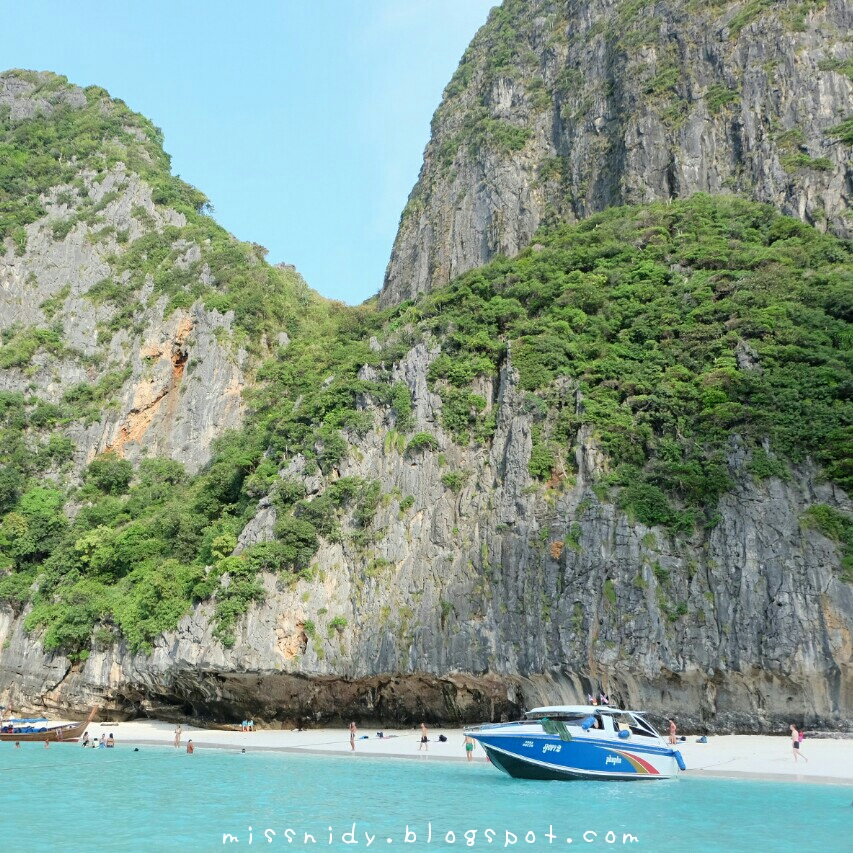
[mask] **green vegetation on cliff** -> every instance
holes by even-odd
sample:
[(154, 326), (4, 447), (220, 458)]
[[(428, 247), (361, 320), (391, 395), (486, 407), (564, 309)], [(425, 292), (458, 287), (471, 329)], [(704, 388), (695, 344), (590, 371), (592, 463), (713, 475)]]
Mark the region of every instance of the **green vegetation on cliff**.
[[(368, 307), (333, 306), (264, 366), (246, 428), (219, 441), (215, 458), (203, 473), (189, 481), (176, 463), (149, 459), (134, 473), (125, 461), (109, 457), (94, 460), (73, 500), (76, 516), (66, 518), (63, 491), (29, 480), (53, 454), (67, 459), (68, 448), (46, 446), (14, 484), (3, 481), (6, 496), (19, 489), (0, 526), (0, 548), (13, 565), (0, 584), (1, 598), (18, 606), (32, 596), (35, 606), (27, 625), (45, 628), (45, 645), (85, 654), (95, 624), (101, 644), (122, 634), (134, 648), (145, 648), (196, 601), (213, 597), (220, 639), (230, 643), (236, 618), (264, 594), (257, 575), (263, 569), (305, 576), (321, 540), (341, 540), (345, 518), (351, 547), (362, 548), (381, 534), (370, 526), (380, 498), (378, 484), (351, 478), (332, 480), (321, 494), (308, 498), (300, 476), (314, 471), (327, 475), (350, 451), (350, 441), (374, 428), (413, 432), (409, 390), (391, 381), (389, 367), (420, 339), (441, 343), (429, 377), (444, 402), (444, 425), (458, 441), (489, 443), (496, 421), (480, 416), (486, 402), (472, 390), (476, 377), (494, 376), (507, 361), (517, 370), (534, 433), (530, 474), (555, 486), (573, 471), (573, 443), (582, 427), (591, 429), (613, 466), (600, 486), (638, 521), (688, 533), (702, 520), (713, 523), (716, 500), (733, 485), (728, 459), (736, 435), (752, 450), (754, 477), (787, 476), (787, 466), (812, 457), (832, 482), (853, 491), (853, 252), (849, 245), (751, 202), (700, 196), (669, 205), (616, 209), (537, 236), (535, 245), (513, 260), (499, 260), (420, 300), (380, 314)], [(232, 555), (237, 536), (265, 494), (279, 511), (274, 540)], [(8, 394), (4, 404), (6, 429), (20, 429), (40, 408)], [(434, 436), (419, 431), (401, 444), (409, 455), (438, 449)], [(464, 474), (450, 471), (442, 480), (451, 492), (463, 488)], [(832, 537), (847, 542), (847, 525), (829, 516)], [(299, 458), (302, 465), (281, 476)]]
[[(152, 223), (138, 239), (117, 239), (108, 274), (86, 294), (91, 303), (114, 309), (100, 331), (104, 349), (119, 329), (134, 329), (147, 281), (173, 311), (197, 303), (235, 314), (236, 342), (255, 354), (259, 384), (246, 396), (250, 409), (243, 429), (220, 437), (212, 461), (194, 478), (171, 459), (146, 459), (136, 468), (114, 454), (101, 455), (84, 468), (70, 435), (97, 420), (128, 379), (125, 363), (110, 364), (95, 380), (67, 387), (58, 403), (47, 403), (35, 393), (0, 392), (0, 602), (19, 611), (29, 604), (28, 629), (43, 631), (44, 645), (79, 657), (121, 639), (133, 650), (145, 650), (197, 602), (209, 602), (218, 639), (230, 645), (241, 613), (265, 596), (262, 572), (311, 579), (313, 558), (323, 542), (340, 542), (369, 575), (385, 564), (368, 550), (383, 536), (375, 521), (383, 497), (378, 481), (339, 474), (355, 443), (374, 430), (386, 452), (415, 465), (446, 442), (415, 422), (409, 389), (392, 369), (420, 341), (434, 353), (428, 380), (441, 399), (444, 432), (460, 444), (490, 445), (498, 419), (481, 391), (508, 365), (514, 370), (534, 443), (527, 468), (539, 488), (557, 490), (572, 479), (577, 437), (590, 435), (606, 453), (609, 466), (596, 491), (643, 523), (687, 535), (714, 524), (717, 501), (745, 471), (758, 481), (790, 475), (790, 465), (814, 461), (828, 480), (853, 492), (853, 250), (849, 244), (742, 199), (696, 196), (684, 202), (608, 210), (577, 224), (544, 231), (517, 258), (497, 260), (416, 301), (379, 313), (372, 304), (351, 308), (318, 300), (295, 273), (269, 267), (261, 247), (236, 242), (204, 212), (205, 197), (171, 175), (155, 128), (95, 88), (22, 121), (0, 117), (0, 239), (25, 252), (26, 226), (41, 221), (50, 193), (63, 195), (68, 212), (50, 225), (53, 240), (65, 240), (80, 223), (100, 235), (104, 200), (67, 165), (79, 136), (78, 164), (101, 176), (120, 161), (151, 185), (155, 204), (180, 212), (183, 224)], [(70, 359), (58, 326), (6, 328), (0, 346), (0, 369), (33, 370), (35, 354)], [(802, 520), (839, 544), (850, 577), (851, 521), (828, 506), (805, 514)], [(262, 501), (276, 512), (272, 540), (237, 550), (238, 538)], [(526, 144), (524, 135), (497, 123), (468, 127), (477, 143), (513, 149)], [(447, 470), (440, 480), (449, 493), (461, 492), (477, 480), (471, 470)], [(67, 291), (41, 306), (50, 321), (60, 309)], [(66, 91), (51, 78), (40, 75), (44, 97)], [(580, 533), (572, 528), (564, 544), (577, 550)], [(728, 92), (714, 91), (720, 109), (731, 99)], [(401, 514), (416, 501), (399, 496)], [(151, 216), (144, 208), (132, 214), (141, 223)]]
[(827, 477), (849, 491), (853, 486), (853, 257), (850, 245), (755, 203), (697, 195), (687, 201), (645, 207), (612, 209), (582, 222), (537, 235), (534, 246), (512, 260), (500, 260), (465, 275), (449, 286), (404, 309), (404, 316), (442, 340), (442, 355), (433, 363), (431, 375), (446, 402), (444, 424), (464, 442), (479, 419), (480, 402), (470, 388), (477, 375), (494, 375), (507, 358), (518, 372), (536, 423), (531, 473), (543, 480), (572, 467), (571, 445), (581, 426), (590, 426), (614, 465), (607, 484), (624, 486), (619, 502), (646, 523), (692, 530), (697, 509), (709, 509), (731, 485), (726, 459), (736, 434), (758, 451), (766, 438), (773, 457), (796, 463), (810, 456), (823, 466)]
[[(33, 457), (23, 442), (8, 444), (11, 463), (0, 478), (0, 498), (5, 500), (0, 537), (0, 600), (18, 609), (31, 598), (34, 604), (26, 626), (44, 629), (44, 646), (86, 656), (93, 627), (99, 624), (98, 643), (105, 644), (123, 636), (134, 650), (148, 648), (157, 635), (173, 627), (194, 601), (213, 599), (217, 637), (231, 644), (235, 619), (264, 594), (257, 575), (265, 569), (290, 577), (311, 575), (310, 564), (323, 536), (328, 542), (341, 538), (340, 519), (350, 518), (352, 545), (361, 548), (373, 540), (372, 520), (380, 498), (378, 483), (353, 477), (336, 479), (320, 496), (308, 500), (300, 475), (329, 472), (348, 453), (347, 435), (362, 434), (374, 426), (373, 416), (358, 409), (356, 395), (367, 394), (389, 406), (389, 417), (403, 429), (411, 424), (411, 404), (407, 388), (390, 382), (358, 380), (360, 367), (379, 360), (368, 347), (370, 312), (332, 306), (310, 333), (296, 337), (284, 356), (272, 359), (262, 372), (266, 382), (255, 396), (254, 414), (243, 431), (226, 434), (215, 445), (215, 457), (200, 475), (189, 480), (178, 463), (161, 459), (144, 460), (135, 473), (130, 463), (110, 453), (94, 459), (86, 469), (83, 486), (68, 493), (56, 486), (45, 486), (36, 478), (56, 457), (67, 459), (74, 447), (47, 445)], [(274, 541), (257, 544), (232, 556), (239, 535), (263, 496), (271, 495), (278, 514)], [(39, 408), (18, 395), (2, 396), (5, 430), (15, 439)], [(279, 470), (295, 457), (303, 461), (293, 476), (279, 477)]]

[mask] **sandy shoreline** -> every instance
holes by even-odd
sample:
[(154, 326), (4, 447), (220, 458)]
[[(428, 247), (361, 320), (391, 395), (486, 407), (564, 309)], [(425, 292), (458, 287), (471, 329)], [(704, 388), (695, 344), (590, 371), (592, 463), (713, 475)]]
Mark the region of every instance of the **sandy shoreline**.
[[(718, 777), (832, 784), (853, 784), (853, 739), (805, 739), (800, 751), (809, 761), (794, 761), (789, 738), (782, 736), (728, 735), (708, 736), (708, 744), (699, 744), (693, 736), (679, 746), (688, 769), (684, 777)], [(352, 755), (347, 731), (343, 729), (313, 729), (301, 731), (263, 729), (253, 732), (245, 732), (184, 726), (180, 749), (185, 750), (187, 740), (191, 737), (197, 749), (244, 749), (248, 751), (279, 751), (296, 753)], [(461, 729), (429, 729), (428, 752), (419, 751), (419, 730), (384, 730), (385, 738), (379, 739), (375, 730), (359, 729), (354, 752), (355, 756), (451, 761), (466, 761)], [(145, 720), (117, 723), (95, 723), (89, 726), (90, 736), (113, 733), (118, 745), (161, 746), (172, 745), (175, 725), (158, 721)], [(476, 762), (486, 761), (479, 746), (474, 753)], [(448, 737), (446, 742), (438, 742), (439, 733)]]

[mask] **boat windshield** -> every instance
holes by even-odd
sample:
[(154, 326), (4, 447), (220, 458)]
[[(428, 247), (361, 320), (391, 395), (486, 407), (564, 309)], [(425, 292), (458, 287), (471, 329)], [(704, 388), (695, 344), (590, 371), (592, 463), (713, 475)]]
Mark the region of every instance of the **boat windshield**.
[(525, 721), (533, 721), (550, 720), (564, 722), (570, 725), (579, 725), (590, 716), (588, 713), (578, 712), (556, 712), (530, 712), (525, 715)]
[(640, 717), (633, 714), (624, 713), (620, 714), (613, 714), (615, 726), (617, 730), (630, 730), (633, 735), (647, 737), (658, 738), (659, 735), (650, 724)]

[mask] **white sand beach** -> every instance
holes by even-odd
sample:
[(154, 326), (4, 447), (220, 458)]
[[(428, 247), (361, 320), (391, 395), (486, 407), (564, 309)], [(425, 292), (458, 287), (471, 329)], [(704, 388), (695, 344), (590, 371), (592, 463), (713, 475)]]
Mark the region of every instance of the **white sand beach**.
[[(794, 761), (789, 736), (728, 735), (724, 736), (709, 736), (706, 744), (697, 743), (694, 735), (679, 746), (688, 769), (684, 775), (688, 777), (711, 777), (751, 778), (796, 782), (811, 782), (853, 785), (853, 738), (806, 738), (800, 751), (809, 761)], [(375, 729), (359, 729), (354, 752), (350, 748), (348, 732), (344, 728), (300, 730), (262, 729), (252, 732), (184, 726), (180, 748), (184, 751), (188, 739), (192, 739), (198, 751), (216, 748), (338, 754), (423, 760), (466, 760), (461, 729), (429, 729), (428, 751), (419, 751), (419, 729), (398, 730), (384, 729), (385, 738), (379, 739)], [(171, 745), (174, 738), (174, 724), (150, 720), (94, 724), (89, 727), (90, 737), (112, 732), (119, 746)], [(479, 747), (474, 751), (475, 761), (485, 762), (484, 752)], [(447, 736), (447, 742), (437, 741), (440, 734)]]

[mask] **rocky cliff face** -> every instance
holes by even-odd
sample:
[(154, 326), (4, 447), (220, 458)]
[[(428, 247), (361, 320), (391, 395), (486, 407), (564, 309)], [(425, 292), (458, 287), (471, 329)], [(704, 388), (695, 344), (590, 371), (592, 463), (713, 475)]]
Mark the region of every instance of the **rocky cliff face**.
[[(425, 389), (431, 353), (421, 345), (396, 368), (414, 393), (418, 428), (434, 432), (440, 447), (403, 456), (386, 428), (374, 429), (359, 442), (339, 473), (380, 479), (385, 497), (373, 524), (383, 535), (367, 554), (347, 542), (325, 545), (317, 555), (314, 577), (288, 583), (266, 575), (267, 600), (241, 622), (234, 647), (226, 650), (213, 638), (210, 605), (200, 605), (146, 654), (132, 654), (122, 645), (92, 652), (85, 664), (42, 652), (39, 640), (7, 612), (0, 623), (0, 695), (15, 704), (79, 709), (96, 702), (117, 716), (146, 713), (220, 720), (252, 715), (265, 722), (336, 722), (347, 718), (406, 723), (420, 719), (470, 722), (512, 714), (539, 704), (578, 701), (603, 687), (617, 703), (677, 716), (684, 726), (717, 730), (763, 731), (782, 728), (792, 715), (812, 726), (837, 728), (852, 724), (853, 587), (838, 578), (838, 546), (804, 524), (802, 512), (816, 500), (852, 509), (847, 498), (804, 466), (787, 482), (772, 478), (757, 485), (746, 471), (746, 453), (733, 440), (728, 463), (738, 486), (720, 502), (718, 525), (685, 541), (633, 522), (594, 490), (605, 461), (588, 433), (575, 445), (577, 481), (555, 500), (527, 474), (532, 428), (511, 368), (505, 369), (487, 401), (500, 410), (492, 449), (458, 448), (440, 428), (438, 398)], [(244, 544), (272, 538), (276, 510), (266, 500), (241, 538)], [(441, 481), (447, 469), (466, 473), (465, 485), (456, 493)], [(309, 488), (323, 490), (322, 478), (314, 478)]]
[(811, 3), (742, 1), (721, 3), (546, 0), (508, 0), (490, 16), (469, 47), (435, 115), (419, 179), (404, 210), (381, 294), (381, 305), (393, 305), (441, 285), (500, 254), (512, 256), (527, 244), (539, 226), (556, 218), (579, 219), (610, 206), (687, 196), (697, 192), (740, 194), (768, 203), (817, 227), (849, 236), (853, 231), (849, 210), (853, 185), (850, 121), (853, 111), (853, 50), (847, 37), (853, 26), (853, 4), (848, 0)]

